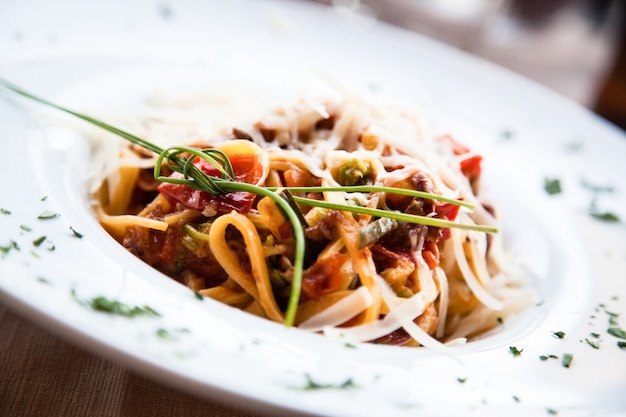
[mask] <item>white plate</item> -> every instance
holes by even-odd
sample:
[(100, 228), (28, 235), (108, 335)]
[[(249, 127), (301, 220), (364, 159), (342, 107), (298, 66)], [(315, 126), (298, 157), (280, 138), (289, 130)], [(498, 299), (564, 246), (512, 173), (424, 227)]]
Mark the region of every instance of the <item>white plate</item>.
[[(209, 300), (199, 301), (190, 290), (155, 272), (121, 248), (99, 226), (88, 208), (83, 181), (89, 148), (82, 135), (47, 125), (32, 116), (32, 105), (5, 95), (0, 96), (0, 117), (5, 174), (0, 184), (0, 247), (12, 246), (0, 259), (0, 296), (3, 302), (67, 338), (160, 381), (206, 397), (267, 413), (356, 416), (375, 415), (546, 415), (620, 415), (626, 410), (626, 350), (618, 348), (618, 339), (608, 333), (610, 313), (625, 314), (626, 230), (623, 223), (603, 223), (587, 213), (593, 194), (582, 181), (614, 188), (596, 196), (598, 207), (626, 219), (623, 157), (626, 153), (626, 136), (586, 111), (525, 80), (413, 34), (380, 25), (368, 28), (321, 8), (290, 2), (181, 2), (173, 6), (145, 1), (122, 5), (121, 0), (107, 2), (88, 10), (79, 1), (55, 6), (60, 10), (80, 10), (80, 20), (54, 14), (37, 28), (0, 43), (9, 53), (0, 64), (0, 75), (63, 104), (95, 108), (132, 107), (159, 83), (180, 86), (180, 77), (191, 83), (201, 71), (211, 75), (225, 61), (245, 61), (244, 70), (255, 71), (257, 61), (319, 68), (337, 78), (375, 86), (379, 93), (424, 107), (436, 128), (448, 130), (484, 154), (487, 192), (503, 211), (505, 234), (511, 250), (520, 255), (542, 302), (509, 321), (496, 334), (457, 348), (459, 355), (452, 358), (424, 350), (372, 345), (349, 346), (249, 316)], [(102, 295), (132, 305), (150, 305), (160, 316), (127, 318), (95, 312), (78, 302)], [(29, 3), (9, 12), (16, 34), (27, 20)], [(548, 197), (542, 186), (545, 177), (560, 178), (565, 192)], [(569, 369), (560, 364), (565, 353), (575, 356)], [(53, 219), (37, 219), (45, 210), (61, 214)], [(44, 37), (53, 48), (27, 43)], [(540, 355), (557, 355), (559, 359), (540, 360)], [(523, 351), (518, 357), (511, 354), (510, 346)], [(597, 350), (584, 340), (600, 341)], [(109, 32), (102, 21), (114, 22)], [(89, 43), (81, 34), (89, 28)], [(552, 333), (566, 332), (561, 340)], [(616, 318), (626, 328), (626, 319)]]

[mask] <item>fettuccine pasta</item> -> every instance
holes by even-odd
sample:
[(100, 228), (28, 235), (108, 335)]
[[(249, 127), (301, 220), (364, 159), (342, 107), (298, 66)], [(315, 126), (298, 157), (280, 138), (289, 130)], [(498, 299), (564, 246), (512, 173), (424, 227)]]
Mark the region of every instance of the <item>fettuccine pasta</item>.
[[(356, 206), (443, 220), (459, 225), (499, 226), (496, 211), (480, 196), (481, 158), (449, 135), (431, 134), (414, 110), (378, 104), (341, 92), (328, 97), (303, 97), (224, 127), (207, 112), (201, 117), (180, 118), (186, 109), (203, 108), (202, 95), (155, 107), (139, 116), (133, 127), (150, 140), (219, 149), (228, 156), (236, 181), (281, 191), (289, 188), (293, 196), (332, 204)], [(348, 341), (435, 347), (445, 342), (470, 339), (496, 327), (502, 319), (526, 306), (532, 300), (525, 283), (503, 251), (500, 235), (467, 228), (431, 226), (295, 202), (306, 240), (303, 274), (294, 325), (305, 331), (317, 332)], [(105, 137), (98, 144), (117, 158), (100, 158), (94, 189), (97, 216), (104, 228), (132, 254), (201, 295), (279, 323), (283, 322), (294, 279), (295, 242), (292, 224), (272, 198), (241, 191), (215, 195), (181, 184), (156, 181), (153, 175), (155, 158), (136, 146)], [(328, 187), (352, 187), (375, 186), (417, 191), (448, 197), (447, 201), (383, 191), (360, 192), (330, 191)], [(209, 175), (220, 175), (210, 164), (200, 160), (193, 163)], [(168, 176), (167, 165), (161, 169)]]

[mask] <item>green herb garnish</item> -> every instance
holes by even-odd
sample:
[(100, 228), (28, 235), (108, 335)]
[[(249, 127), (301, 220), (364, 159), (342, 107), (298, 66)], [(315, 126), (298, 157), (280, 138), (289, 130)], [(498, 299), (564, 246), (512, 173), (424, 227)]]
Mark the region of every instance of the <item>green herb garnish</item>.
[(615, 214), (611, 212), (603, 212), (591, 211), (590, 214), (592, 217), (598, 220), (611, 223), (615, 223), (620, 222), (620, 217)]
[(521, 355), (524, 349), (521, 349), (521, 350), (514, 346), (510, 346), (509, 349), (510, 353), (514, 356), (516, 357)]
[(131, 306), (127, 304), (101, 296), (95, 297), (89, 300), (82, 300), (77, 297), (76, 291), (72, 288), (71, 292), (71, 296), (79, 303), (96, 311), (132, 318), (140, 316), (154, 317), (158, 317), (160, 314), (150, 307), (148, 306)]
[[(158, 181), (184, 185), (216, 195), (220, 195), (232, 192), (249, 192), (259, 196), (271, 198), (284, 212), (292, 225), (295, 242), (295, 250), (292, 285), (285, 315), (285, 325), (292, 326), (300, 298), (305, 250), (305, 235), (297, 213), (286, 200), (270, 188), (235, 181), (233, 169), (227, 155), (216, 149), (202, 149), (184, 146), (176, 146), (166, 149), (92, 117), (71, 110), (29, 93), (15, 85), (0, 78), (0, 84), (9, 90), (29, 99), (71, 115), (103, 129), (158, 155), (154, 169), (154, 176)], [(486, 226), (461, 224), (446, 220), (351, 205), (334, 203), (293, 196), (294, 201), (307, 206), (320, 207), (356, 213), (443, 228), (453, 227), (492, 233), (497, 232), (497, 228)], [(311, 192), (319, 191), (324, 192), (340, 191), (345, 192), (391, 192), (403, 194), (407, 191), (422, 198), (444, 201), (466, 207), (467, 203), (431, 194), (385, 187), (355, 186), (348, 187), (319, 187), (303, 189)], [(206, 174), (192, 162), (196, 158), (202, 158), (220, 171), (221, 177), (213, 177)], [(164, 165), (174, 172), (182, 174), (182, 178), (175, 178), (161, 175), (161, 170)], [(38, 218), (43, 219), (58, 217), (57, 213), (45, 212)], [(302, 189), (290, 188), (294, 192)]]
[(156, 335), (160, 338), (166, 340), (176, 340), (180, 334), (187, 333), (189, 333), (189, 330), (185, 328), (178, 329), (172, 330), (171, 331), (163, 328), (160, 328), (156, 330)]
[(626, 339), (626, 331), (620, 327), (616, 326), (610, 326), (607, 331), (610, 334), (618, 338), (625, 339)]
[(539, 356), (539, 359), (543, 361), (547, 361), (549, 359), (558, 359), (558, 356), (553, 354), (548, 354), (550, 355), (543, 355)]
[(158, 312), (147, 306), (139, 307), (141, 306), (132, 306), (115, 300), (111, 300), (103, 296), (99, 296), (92, 299), (89, 304), (95, 311), (100, 311), (122, 316), (129, 317), (145, 316), (152, 317), (159, 316)]
[(163, 339), (174, 339), (174, 338), (171, 333), (167, 330), (162, 328), (158, 328), (156, 332), (157, 336)]
[(561, 331), (555, 331), (557, 332), (552, 332), (553, 336), (559, 339), (563, 339), (565, 336), (566, 335), (565, 332)]
[(315, 381), (307, 372), (306, 376), (307, 384), (302, 388), (305, 390), (333, 389), (341, 389), (352, 388), (356, 387), (354, 381), (350, 378), (343, 382), (338, 384), (322, 384)]
[(564, 353), (562, 359), (561, 363), (563, 367), (568, 368), (570, 368), (571, 364), (573, 360), (573, 354), (569, 353)]
[(605, 309), (605, 313), (609, 316), (609, 324), (612, 326), (618, 326), (618, 322), (617, 319), (619, 315), (616, 313), (606, 310)]
[(586, 189), (594, 193), (610, 193), (614, 192), (614, 187), (609, 185), (603, 185), (593, 184), (582, 178), (581, 182), (582, 186)]
[(544, 190), (550, 195), (554, 195), (558, 194), (562, 192), (561, 181), (557, 178), (545, 178), (544, 181)]
[(40, 237), (36, 239), (32, 242), (34, 246), (38, 247), (46, 240), (46, 236), (40, 236)]
[(587, 338), (585, 338), (584, 341), (590, 346), (595, 349), (599, 349), (600, 347), (600, 341), (598, 340), (594, 340)]
[(81, 233), (77, 231), (71, 226), (69, 228), (73, 235), (74, 236), (80, 239), (81, 237), (82, 239), (84, 235)]
[(595, 200), (592, 200), (589, 207), (588, 212), (590, 216), (598, 220), (610, 223), (617, 223), (621, 221), (618, 215), (614, 213), (607, 211), (603, 211), (598, 208)]
[(30, 226), (26, 225), (22, 225), (24, 224), (20, 225), (20, 229), (21, 229), (28, 232), (32, 231), (32, 228)]
[(11, 211), (7, 209), (3, 208), (0, 208), (0, 214), (6, 215), (10, 215), (11, 213)]
[(617, 344), (618, 348), (625, 350), (626, 350), (626, 342), (622, 341), (618, 341)]
[(60, 214), (47, 210), (43, 212), (36, 218), (43, 220), (55, 218), (60, 216)]

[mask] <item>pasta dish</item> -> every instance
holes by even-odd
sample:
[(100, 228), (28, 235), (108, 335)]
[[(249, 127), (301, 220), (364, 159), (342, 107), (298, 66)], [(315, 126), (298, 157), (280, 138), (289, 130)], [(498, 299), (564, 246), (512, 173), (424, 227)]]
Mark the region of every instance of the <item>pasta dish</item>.
[[(230, 192), (212, 193), (186, 183), (186, 175), (171, 168), (178, 163), (159, 158), (141, 147), (103, 133), (94, 134), (100, 149), (94, 165), (94, 198), (99, 221), (114, 238), (136, 257), (199, 294), (266, 319), (353, 342), (370, 342), (395, 345), (435, 347), (480, 336), (531, 302), (524, 280), (507, 257), (498, 232), (497, 210), (480, 195), (481, 157), (448, 134), (436, 134), (425, 128), (419, 113), (409, 108), (382, 104), (364, 97), (336, 91), (326, 96), (302, 96), (260, 111), (244, 120), (213, 117), (229, 105), (201, 94), (154, 104), (128, 123), (137, 135), (155, 143), (187, 147), (176, 148), (176, 158), (187, 157), (188, 164), (210, 178), (228, 178), (230, 183), (248, 184), (268, 191), (264, 195), (237, 188)], [(299, 267), (296, 230), (304, 237)], [(290, 207), (297, 217), (297, 224), (285, 212)], [(205, 157), (211, 151), (221, 155), (216, 160)], [(288, 208), (275, 195), (288, 202)]]

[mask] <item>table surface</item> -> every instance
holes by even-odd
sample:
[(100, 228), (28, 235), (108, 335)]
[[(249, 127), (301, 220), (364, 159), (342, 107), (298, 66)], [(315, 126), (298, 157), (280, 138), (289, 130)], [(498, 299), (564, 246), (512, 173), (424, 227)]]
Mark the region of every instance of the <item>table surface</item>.
[(133, 417), (146, 416), (179, 416), (254, 417), (259, 415), (214, 402), (208, 401), (152, 381), (120, 365), (92, 354), (32, 323), (25, 317), (17, 316), (0, 303), (0, 416), (14, 417), (87, 416)]

